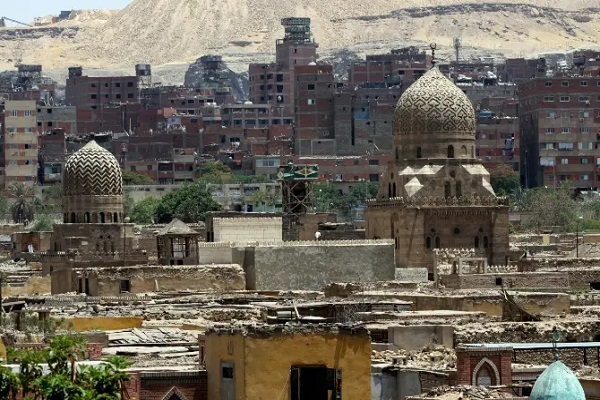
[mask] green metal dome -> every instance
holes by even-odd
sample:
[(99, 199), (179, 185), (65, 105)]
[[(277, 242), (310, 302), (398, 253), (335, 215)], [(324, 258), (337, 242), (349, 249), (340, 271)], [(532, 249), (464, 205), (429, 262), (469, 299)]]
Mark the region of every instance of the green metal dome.
[(539, 376), (534, 385), (530, 396), (530, 400), (585, 400), (586, 398), (582, 387), (574, 373), (560, 361), (555, 361)]

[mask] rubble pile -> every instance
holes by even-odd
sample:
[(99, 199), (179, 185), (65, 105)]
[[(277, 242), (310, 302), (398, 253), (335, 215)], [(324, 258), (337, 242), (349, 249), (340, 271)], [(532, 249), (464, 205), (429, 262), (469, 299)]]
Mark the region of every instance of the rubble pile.
[(420, 396), (422, 398), (433, 398), (441, 400), (454, 400), (459, 399), (468, 400), (491, 399), (509, 399), (514, 397), (512, 394), (499, 390), (490, 389), (485, 387), (477, 386), (440, 386)]
[(417, 351), (397, 350), (372, 351), (372, 361), (377, 361), (390, 362), (396, 364), (401, 367), (420, 368), (436, 370), (456, 369), (456, 356), (454, 350), (446, 348), (443, 346), (433, 345), (435, 346), (429, 346)]

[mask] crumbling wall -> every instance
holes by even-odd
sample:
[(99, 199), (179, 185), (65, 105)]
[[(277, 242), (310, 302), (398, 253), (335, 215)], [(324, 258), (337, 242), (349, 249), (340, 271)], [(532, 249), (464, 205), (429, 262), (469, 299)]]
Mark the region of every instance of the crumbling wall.
[(355, 241), (283, 242), (286, 244), (259, 245), (254, 249), (254, 267), (246, 271), (247, 276), (254, 276), (254, 282), (248, 282), (249, 287), (259, 290), (321, 290), (327, 285), (333, 282), (368, 282), (394, 280), (394, 246), (392, 241), (388, 240)]
[(97, 276), (98, 296), (112, 296), (120, 294), (121, 282), (125, 280), (130, 281), (130, 293), (137, 294), (158, 291), (202, 290), (217, 291), (244, 290), (246, 285), (244, 273), (240, 265), (230, 264), (225, 265), (175, 266), (151, 266), (99, 269), (94, 272)]
[(447, 288), (461, 289), (484, 288), (528, 288), (555, 289), (569, 290), (569, 276), (563, 272), (539, 272), (537, 273), (510, 273), (466, 274), (462, 275), (456, 274), (446, 275), (440, 276), (440, 283)]

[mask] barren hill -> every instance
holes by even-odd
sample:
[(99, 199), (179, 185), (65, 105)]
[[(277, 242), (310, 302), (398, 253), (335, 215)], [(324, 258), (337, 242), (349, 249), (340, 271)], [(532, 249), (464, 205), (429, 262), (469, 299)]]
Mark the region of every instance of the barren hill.
[(155, 65), (189, 62), (204, 54), (218, 53), (240, 70), (249, 62), (273, 59), (274, 41), (282, 36), (281, 18), (292, 16), (310, 17), (315, 38), (323, 55), (345, 48), (361, 53), (387, 51), (391, 48), (412, 44), (423, 45), (433, 41), (448, 54), (452, 53), (452, 37), (460, 37), (465, 47), (464, 55), (474, 52), (515, 56), (532, 56), (536, 53), (550, 51), (562, 52), (579, 47), (595, 48), (600, 34), (600, 0), (506, 0), (501, 2), (462, 0), (240, 0), (134, 0), (129, 6), (118, 12), (101, 14), (101, 20), (85, 17), (59, 24), (66, 31), (55, 33), (53, 37), (32, 33), (15, 38), (0, 28), (0, 70), (4, 59), (14, 59), (15, 49), (23, 53), (23, 61), (44, 63), (45, 70), (79, 64), (88, 67), (131, 70), (136, 62), (149, 62)]

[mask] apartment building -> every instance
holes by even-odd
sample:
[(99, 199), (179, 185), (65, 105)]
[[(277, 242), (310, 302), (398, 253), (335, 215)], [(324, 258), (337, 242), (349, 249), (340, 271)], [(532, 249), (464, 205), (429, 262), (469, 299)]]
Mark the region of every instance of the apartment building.
[(600, 185), (600, 76), (556, 76), (552, 77), (536, 78), (519, 85), (522, 166), (527, 187), (542, 186), (554, 186), (562, 182), (569, 181), (578, 188), (594, 188)]
[(17, 181), (32, 185), (36, 183), (38, 172), (38, 150), (37, 109), (36, 102), (32, 100), (18, 100), (16, 101), (6, 101), (4, 115), (5, 124), (4, 131), (4, 153), (5, 165), (3, 178), (5, 186), (9, 186), (11, 182)]
[(140, 94), (139, 83), (140, 79), (136, 76), (120, 76), (98, 77), (83, 76), (81, 67), (73, 67), (69, 69), (69, 76), (66, 82), (65, 95), (65, 104), (79, 108), (86, 109), (98, 109), (107, 104), (134, 103), (139, 102)]

